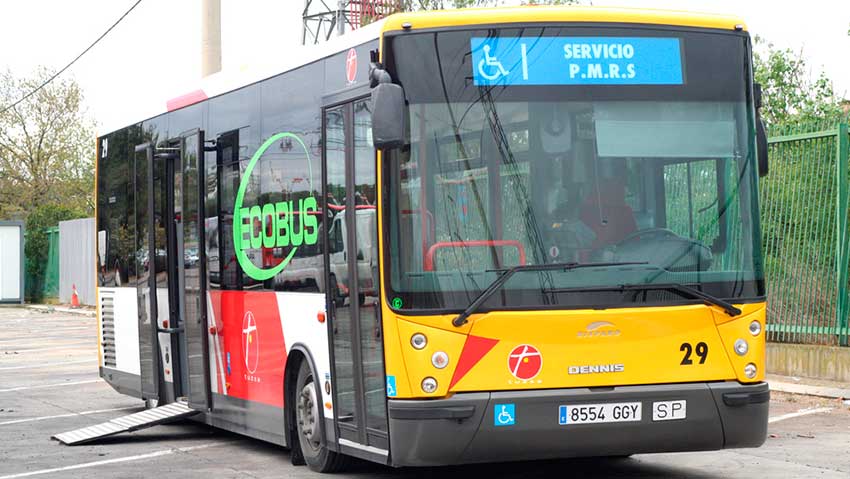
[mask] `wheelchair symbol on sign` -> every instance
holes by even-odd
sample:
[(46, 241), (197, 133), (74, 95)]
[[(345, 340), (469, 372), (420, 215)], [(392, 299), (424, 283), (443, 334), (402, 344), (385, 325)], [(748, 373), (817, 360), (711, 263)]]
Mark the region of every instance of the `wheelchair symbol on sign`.
[[(506, 70), (500, 61), (494, 56), (490, 56), (490, 45), (484, 45), (483, 48), (485, 58), (481, 59), (478, 64), (478, 71), (481, 76), (490, 81), (494, 81), (498, 79), (502, 76), (506, 76), (510, 74), (510, 71)], [(487, 67), (496, 67), (495, 71), (490, 68), (484, 68)]]
[(499, 413), (495, 415), (495, 426), (507, 426), (515, 424), (515, 410), (513, 404), (500, 404), (496, 406), (496, 411)]
[(396, 384), (396, 380), (395, 376), (386, 376), (386, 393), (388, 397), (394, 397), (397, 395)]

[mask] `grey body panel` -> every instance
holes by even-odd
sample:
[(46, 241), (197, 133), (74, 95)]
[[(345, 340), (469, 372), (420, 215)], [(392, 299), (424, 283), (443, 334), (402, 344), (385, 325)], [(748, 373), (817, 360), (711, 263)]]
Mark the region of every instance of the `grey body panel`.
[[(736, 447), (757, 447), (765, 441), (768, 412), (769, 390), (766, 382), (746, 386), (736, 382), (678, 384), (457, 394), (449, 399), (421, 401), (389, 400), (391, 460), (393, 466), (426, 466), (486, 462), (592, 456), (612, 456), (638, 453), (712, 450)], [(639, 401), (643, 404), (641, 421), (616, 423), (559, 425), (558, 410), (560, 405), (589, 404)], [(687, 401), (687, 419), (652, 422), (652, 402), (683, 399)], [(494, 426), (494, 409), (496, 404), (515, 404), (515, 422), (512, 426)], [(724, 396), (732, 394), (747, 398), (733, 406), (727, 405)]]
[(141, 386), (141, 376), (105, 367), (99, 367), (99, 376), (105, 380), (113, 389), (122, 394), (142, 399)]
[(249, 401), (235, 397), (213, 393), (211, 398), (212, 402), (212, 410), (204, 415), (206, 423), (212, 426), (265, 441), (284, 446), (288, 445), (286, 440), (284, 420), (284, 409), (254, 401)]

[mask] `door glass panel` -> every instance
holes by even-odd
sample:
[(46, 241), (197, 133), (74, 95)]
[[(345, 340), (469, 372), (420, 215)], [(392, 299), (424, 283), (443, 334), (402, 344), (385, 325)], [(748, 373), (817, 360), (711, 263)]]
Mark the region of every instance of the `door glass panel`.
[(144, 398), (156, 398), (157, 390), (156, 361), (153, 344), (153, 332), (150, 289), (150, 277), (152, 264), (150, 256), (149, 201), (148, 155), (150, 149), (142, 148), (135, 152), (135, 187), (136, 195), (135, 202), (136, 240), (135, 255), (136, 269), (138, 273), (136, 285), (137, 289), (140, 361), (140, 371), (142, 394)]
[(168, 317), (168, 307), (167, 296), (163, 297), (167, 292), (168, 279), (167, 258), (167, 234), (168, 208), (167, 204), (168, 196), (166, 179), (168, 175), (166, 161), (155, 156), (153, 161), (154, 207), (153, 213), (154, 235), (154, 251), (155, 257), (152, 263), (152, 271), (155, 275), (156, 281), (158, 309), (160, 321)]
[(353, 127), (354, 151), (354, 184), (356, 247), (351, 254), (356, 254), (359, 314), (360, 342), (365, 398), (366, 424), (368, 428), (387, 431), (386, 413), (386, 398), (383, 359), (381, 327), (379, 320), (378, 282), (378, 251), (376, 206), (377, 202), (376, 183), (376, 161), (374, 149), (371, 140), (371, 115), (368, 101), (354, 102), (354, 123)]
[(351, 286), (349, 279), (348, 254), (345, 219), (347, 213), (345, 208), (347, 192), (346, 185), (345, 139), (344, 107), (326, 111), (326, 120), (327, 202), (330, 226), (327, 231), (329, 248), (329, 278), (328, 293), (334, 305), (333, 328), (334, 358), (335, 362), (336, 408), (338, 418), (341, 423), (357, 424), (352, 349), (352, 327), (353, 321), (349, 293)]
[(183, 199), (182, 204), (183, 246), (182, 251), (183, 277), (184, 305), (188, 369), (189, 399), (190, 405), (197, 408), (207, 408), (206, 390), (206, 368), (203, 343), (207, 336), (203, 322), (202, 307), (203, 291), (201, 286), (200, 245), (199, 208), (200, 204), (199, 177), (199, 133), (184, 138), (183, 148)]
[[(167, 170), (172, 182), (168, 185), (172, 194), (166, 203), (168, 208), (166, 218), (167, 223), (168, 247), (167, 252), (169, 277), (168, 292), (170, 311), (170, 320), (169, 327), (174, 328), (184, 328), (185, 308), (185, 284), (183, 259), (184, 255), (184, 242), (183, 205), (184, 199), (183, 158), (182, 153), (167, 161)], [(174, 369), (177, 375), (174, 379), (175, 383), (175, 389), (180, 397), (186, 394), (188, 381), (187, 370), (187, 361), (184, 332), (170, 334), (172, 347), (172, 361), (176, 363)]]
[[(153, 179), (153, 196), (154, 206), (151, 212), (153, 225), (153, 243), (151, 249), (151, 272), (155, 280), (155, 299), (156, 317), (155, 328), (177, 327), (176, 321), (177, 313), (171, 309), (177, 305), (172, 299), (173, 292), (169, 290), (169, 281), (175, 279), (173, 260), (169, 253), (175, 249), (175, 238), (173, 221), (174, 205), (174, 161), (158, 148), (155, 152), (151, 168)], [(169, 401), (175, 399), (179, 390), (179, 373), (178, 360), (174, 356), (175, 349), (172, 336), (168, 333), (161, 332), (157, 334), (158, 344), (158, 354), (161, 360), (165, 390), (161, 391), (160, 399)]]

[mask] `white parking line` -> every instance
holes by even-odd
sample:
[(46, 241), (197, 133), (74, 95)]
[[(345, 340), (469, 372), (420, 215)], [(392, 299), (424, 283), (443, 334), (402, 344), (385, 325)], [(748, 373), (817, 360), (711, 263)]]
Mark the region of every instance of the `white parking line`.
[(36, 389), (67, 386), (86, 384), (101, 382), (101, 379), (91, 380), (70, 382), (58, 383), (46, 384), (30, 386), (26, 386), (4, 389), (0, 389), (0, 393), (7, 392), (11, 392), (27, 390)]
[(821, 407), (823, 408), (818, 408), (802, 409), (794, 413), (790, 413), (775, 417), (769, 418), (768, 422), (773, 423), (781, 421), (788, 419), (799, 417), (807, 415), (821, 413), (830, 411), (834, 408), (828, 407)]
[(157, 451), (150, 453), (91, 462), (55, 468), (45, 469), (8, 475), (0, 476), (0, 479), (14, 479), (74, 470), (94, 467), (111, 464), (149, 459), (169, 455), (176, 453), (182, 453), (219, 446), (231, 444), (233, 442), (217, 442), (181, 448), (175, 448)]
[(95, 362), (99, 359), (96, 358), (92, 358), (90, 359), (48, 363), (33, 365), (16, 366), (8, 367), (0, 367), (0, 371), (7, 370), (33, 369), (38, 368), (58, 366), (84, 363)]
[(0, 350), (0, 353), (5, 354), (35, 352), (58, 350), (75, 349), (85, 347), (93, 348), (96, 347), (96, 341), (85, 339), (86, 340), (75, 341), (74, 343), (56, 346), (37, 348), (29, 348), (19, 349), (22, 345), (16, 345), (18, 348)]
[(71, 413), (58, 415), (37, 417), (0, 422), (0, 426), (30, 422), (78, 416), (102, 413), (138, 409), (142, 406), (134, 406), (132, 407), (127, 407), (106, 409), (86, 411), (75, 413)]

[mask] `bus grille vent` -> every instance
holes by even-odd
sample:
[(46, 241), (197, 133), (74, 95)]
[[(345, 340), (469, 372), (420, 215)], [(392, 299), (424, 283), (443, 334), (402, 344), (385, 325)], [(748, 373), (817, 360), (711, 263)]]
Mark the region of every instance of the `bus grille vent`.
[(101, 296), (100, 311), (101, 333), (104, 365), (105, 367), (116, 368), (116, 352), (115, 337), (114, 314), (114, 292), (110, 292), (102, 291)]

